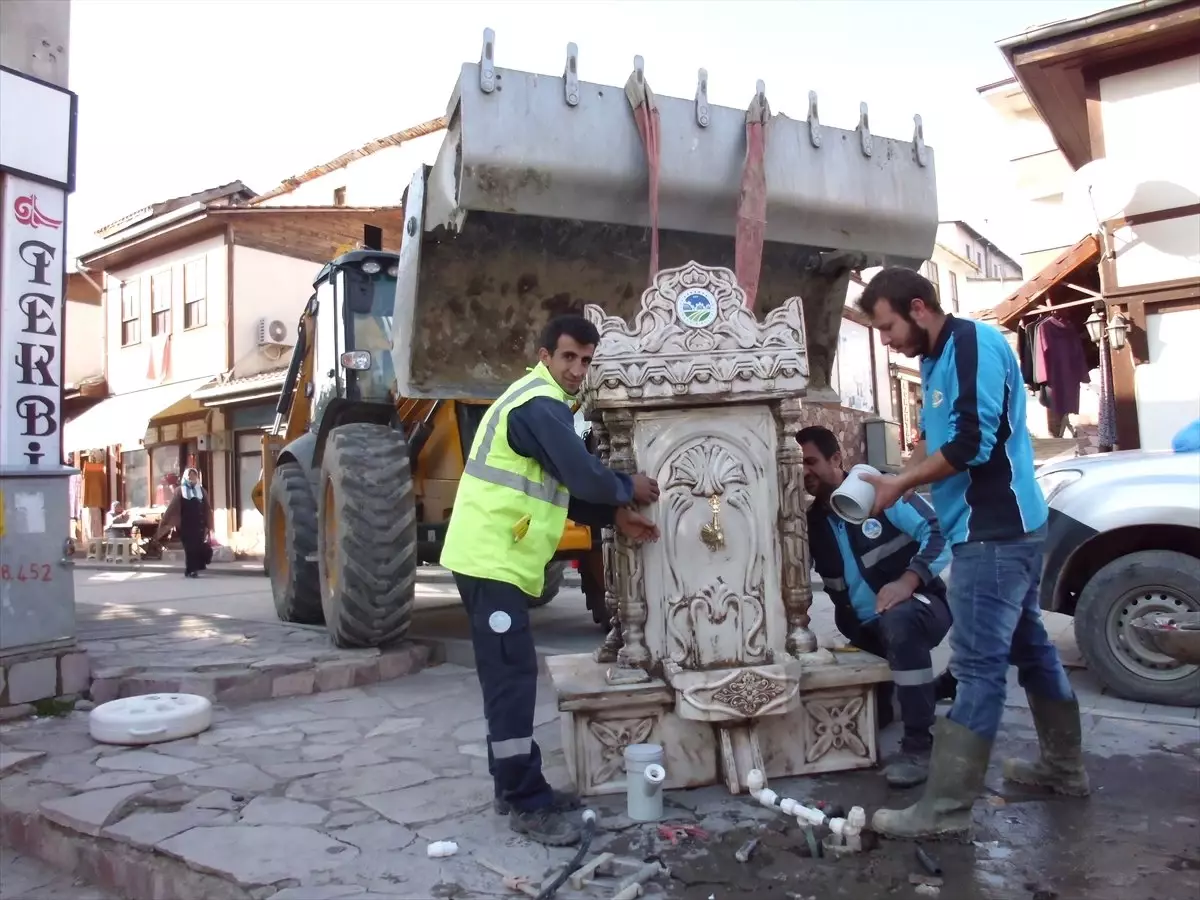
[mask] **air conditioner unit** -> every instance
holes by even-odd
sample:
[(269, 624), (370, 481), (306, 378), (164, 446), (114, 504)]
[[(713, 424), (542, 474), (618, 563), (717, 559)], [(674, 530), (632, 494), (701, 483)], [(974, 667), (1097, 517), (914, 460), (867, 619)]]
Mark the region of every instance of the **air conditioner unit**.
[(257, 346), (261, 348), (269, 346), (277, 347), (284, 346), (294, 346), (295, 342), (293, 333), (294, 327), (282, 319), (264, 317), (257, 320), (256, 327)]
[(228, 452), (232, 446), (232, 436), (230, 432), (226, 431), (204, 434), (197, 438), (197, 449), (201, 451), (214, 452)]

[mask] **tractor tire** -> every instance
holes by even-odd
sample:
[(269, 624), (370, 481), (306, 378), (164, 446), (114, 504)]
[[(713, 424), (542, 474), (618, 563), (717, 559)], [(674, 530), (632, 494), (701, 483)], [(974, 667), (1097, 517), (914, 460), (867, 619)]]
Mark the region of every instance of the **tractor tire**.
[(563, 583), (568, 563), (561, 561), (553, 561), (547, 565), (545, 572), (545, 582), (542, 594), (538, 599), (527, 601), (528, 608), (539, 608), (546, 605), (552, 601), (560, 591)]
[(414, 604), (418, 555), (415, 496), (407, 443), (401, 433), (387, 426), (354, 422), (331, 430), (323, 457), (318, 494), (318, 554), (322, 603), (326, 626), (336, 647), (347, 648), (383, 647), (402, 640), (410, 628)]
[(290, 462), (276, 467), (271, 482), (267, 503), (265, 568), (271, 580), (272, 595), (278, 618), (283, 622), (320, 625), (324, 620), (320, 594), (318, 566), (309, 559), (317, 550), (317, 509), (311, 486), (300, 463)]

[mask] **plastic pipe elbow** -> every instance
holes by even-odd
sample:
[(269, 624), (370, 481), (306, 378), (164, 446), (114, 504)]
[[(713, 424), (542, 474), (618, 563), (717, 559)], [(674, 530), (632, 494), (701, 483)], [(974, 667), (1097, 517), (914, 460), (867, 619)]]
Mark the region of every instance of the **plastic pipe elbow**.
[(665, 782), (666, 774), (664, 767), (657, 764), (651, 764), (646, 767), (643, 773), (643, 790), (647, 796), (652, 796), (662, 790), (663, 783)]

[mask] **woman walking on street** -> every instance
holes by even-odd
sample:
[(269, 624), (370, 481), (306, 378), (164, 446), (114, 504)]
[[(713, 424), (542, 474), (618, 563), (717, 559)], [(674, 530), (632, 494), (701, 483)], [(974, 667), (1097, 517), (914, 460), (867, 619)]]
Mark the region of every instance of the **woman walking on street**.
[(188, 467), (180, 487), (171, 500), (159, 526), (163, 533), (172, 527), (178, 530), (185, 556), (185, 577), (198, 577), (199, 572), (206, 568), (210, 557), (209, 538), (213, 529), (214, 520), (212, 507), (200, 481), (200, 475), (197, 469)]

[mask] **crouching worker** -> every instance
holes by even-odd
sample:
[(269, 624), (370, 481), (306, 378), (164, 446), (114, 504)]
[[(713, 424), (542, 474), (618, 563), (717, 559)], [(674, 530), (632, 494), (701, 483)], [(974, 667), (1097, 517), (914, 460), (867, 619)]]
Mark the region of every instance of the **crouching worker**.
[(589, 452), (575, 431), (571, 403), (581, 387), (599, 339), (598, 331), (584, 317), (569, 315), (552, 319), (541, 337), (538, 364), (506, 390), (486, 412), (476, 432), (457, 493), (440, 561), (453, 574), (469, 619), (488, 732), (489, 768), (495, 783), (495, 812), (508, 816), (511, 829), (538, 842), (559, 847), (578, 842), (582, 831), (570, 812), (581, 806), (576, 796), (552, 790), (543, 775), (541, 755), (533, 736), (538, 661), (526, 604), (543, 593), (545, 569), (552, 559), (568, 519), (592, 526), (614, 526), (633, 540), (657, 540), (657, 526), (630, 506), (650, 504), (660, 495), (656, 481), (642, 474), (630, 476), (610, 470)]
[[(836, 627), (855, 647), (889, 660), (904, 727), (901, 750), (884, 769), (889, 785), (908, 788), (926, 781), (933, 740), (936, 700), (954, 696), (953, 675), (935, 679), (930, 652), (942, 642), (952, 624), (944, 584), (939, 574), (949, 562), (950, 552), (931, 506), (919, 497), (898, 503), (877, 519), (869, 519), (860, 526), (849, 525), (831, 510), (829, 498), (846, 478), (837, 437), (827, 428), (815, 426), (802, 429), (796, 436), (803, 453), (805, 488), (816, 499), (808, 511), (808, 530), (812, 560), (834, 605)], [(879, 685), (881, 729), (891, 722), (892, 685)]]

